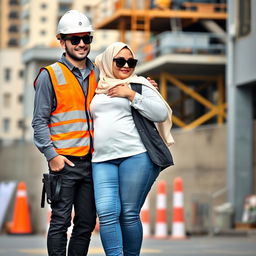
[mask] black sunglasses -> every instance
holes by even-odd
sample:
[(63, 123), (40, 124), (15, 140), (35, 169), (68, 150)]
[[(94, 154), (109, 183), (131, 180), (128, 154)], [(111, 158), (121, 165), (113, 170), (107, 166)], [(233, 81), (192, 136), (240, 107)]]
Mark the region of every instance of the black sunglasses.
[(92, 42), (93, 36), (87, 35), (86, 35), (82, 37), (78, 36), (64, 37), (63, 40), (70, 40), (71, 44), (74, 45), (78, 45), (80, 43), (81, 39), (83, 40), (84, 44), (90, 44)]
[(129, 58), (127, 61), (126, 59), (122, 57), (117, 57), (119, 58), (114, 58), (113, 61), (115, 61), (117, 67), (122, 68), (120, 67), (125, 67), (123, 66), (127, 63), (130, 69), (131, 68), (135, 68), (136, 64), (137, 64), (138, 60), (133, 58)]

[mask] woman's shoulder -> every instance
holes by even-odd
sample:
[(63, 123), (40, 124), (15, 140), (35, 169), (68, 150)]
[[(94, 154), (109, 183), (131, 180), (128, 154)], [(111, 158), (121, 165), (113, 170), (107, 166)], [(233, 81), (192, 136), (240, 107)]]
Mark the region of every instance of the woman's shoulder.
[(143, 85), (141, 86), (147, 86), (151, 87), (152, 86), (151, 84), (145, 77), (141, 76), (138, 76), (134, 79), (132, 79), (131, 83)]

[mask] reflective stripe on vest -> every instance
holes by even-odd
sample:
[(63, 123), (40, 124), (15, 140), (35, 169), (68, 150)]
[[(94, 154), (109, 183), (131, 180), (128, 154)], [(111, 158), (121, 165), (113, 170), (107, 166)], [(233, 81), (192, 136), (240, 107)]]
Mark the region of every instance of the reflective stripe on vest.
[[(75, 76), (73, 74), (64, 64), (57, 62), (44, 68), (48, 70), (51, 79), (56, 98), (56, 108), (51, 114), (49, 127), (52, 141), (57, 153), (62, 155), (83, 156), (89, 152), (90, 148), (90, 139), (93, 135), (92, 122), (89, 111), (89, 107), (97, 85), (94, 72), (92, 71), (89, 77), (89, 81), (87, 93), (87, 98), (84, 94), (82, 87)], [(89, 126), (91, 130), (87, 130)]]

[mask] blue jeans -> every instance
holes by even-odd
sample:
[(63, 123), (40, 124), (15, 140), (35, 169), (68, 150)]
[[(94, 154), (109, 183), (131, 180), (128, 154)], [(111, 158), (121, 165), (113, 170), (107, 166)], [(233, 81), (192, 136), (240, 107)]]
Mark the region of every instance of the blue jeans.
[(107, 256), (119, 256), (123, 255), (128, 256), (139, 256), (141, 247), (143, 234), (142, 225), (140, 219), (140, 210), (151, 187), (159, 174), (160, 170), (159, 167), (152, 163), (147, 153), (143, 153), (132, 156), (98, 163), (93, 163), (93, 177), (95, 196), (97, 214), (98, 214), (100, 225), (100, 234), (102, 243)]

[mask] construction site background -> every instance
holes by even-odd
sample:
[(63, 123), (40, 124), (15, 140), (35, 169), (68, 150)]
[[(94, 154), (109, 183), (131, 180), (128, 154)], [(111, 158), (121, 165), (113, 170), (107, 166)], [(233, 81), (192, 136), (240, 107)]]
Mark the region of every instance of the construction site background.
[[(173, 180), (178, 176), (183, 179), (184, 189), (184, 203), (186, 231), (192, 234), (212, 233), (235, 228), (235, 224), (243, 221), (241, 216), (235, 220), (233, 215), (235, 211), (229, 203), (228, 195), (232, 189), (229, 185), (228, 169), (230, 164), (228, 150), (228, 137), (231, 132), (227, 122), (228, 109), (227, 34), (227, 3), (231, 1), (219, 0), (169, 0), (161, 1), (110, 0), (106, 1), (97, 1), (92, 5), (82, 6), (80, 1), (60, 1), (60, 6), (54, 1), (49, 1), (51, 26), (48, 34), (42, 29), (40, 36), (36, 34), (35, 23), (29, 20), (35, 13), (29, 13), (30, 7), (35, 5), (36, 1), (20, 1), (26, 4), (18, 10), (23, 9), (21, 23), (23, 22), (21, 39), (22, 47), (15, 48), (15, 52), (7, 44), (8, 38), (12, 33), (5, 34), (0, 41), (0, 54), (5, 60), (0, 63), (1, 80), (0, 85), (5, 84), (7, 89), (0, 88), (0, 93), (3, 97), (3, 106), (7, 102), (13, 91), (5, 80), (5, 62), (11, 67), (16, 55), (9, 55), (16, 53), (19, 58), (18, 63), (23, 65), (24, 72), (20, 72), (21, 79), (14, 84), (23, 90), (23, 105), (12, 109), (11, 115), (4, 107), (0, 112), (3, 128), (0, 132), (0, 162), (0, 182), (26, 182), (31, 214), (33, 233), (45, 233), (48, 223), (48, 208), (41, 209), (42, 174), (49, 171), (44, 157), (33, 144), (33, 133), (31, 125), (34, 89), (32, 85), (39, 69), (57, 60), (61, 53), (57, 42), (54, 38), (57, 19), (68, 9), (80, 9), (91, 17), (96, 31), (94, 35), (95, 43), (90, 54), (92, 59), (110, 43), (118, 40), (128, 42), (134, 48), (139, 59), (139, 63), (137, 71), (139, 75), (150, 76), (158, 82), (160, 92), (173, 109), (173, 126), (172, 133), (176, 142), (171, 148), (174, 157), (175, 165), (162, 172), (158, 180), (165, 180), (167, 184), (167, 207), (168, 231), (171, 232), (172, 220)], [(251, 193), (256, 193), (256, 146), (256, 106), (255, 97), (252, 104), (253, 114), (247, 114), (252, 120), (252, 139), (237, 136), (246, 144), (252, 143), (252, 173), (250, 177), (252, 185)], [(151, 233), (155, 232), (156, 198), (156, 183), (149, 194)], [(15, 194), (13, 194), (1, 232), (5, 232), (8, 228), (6, 224), (11, 221), (14, 206)], [(4, 132), (8, 126), (8, 114), (19, 124), (12, 127), (12, 135)], [(45, 3), (40, 1), (42, 12), (46, 13)], [(244, 205), (240, 205), (239, 213), (245, 211)], [(250, 223), (245, 223), (244, 228), (250, 229)], [(239, 31), (246, 35), (247, 27)], [(250, 1), (238, 1), (241, 5)], [(256, 90), (252, 88), (252, 93), (256, 96)], [(244, 149), (244, 144), (236, 146)], [(239, 118), (243, 119), (246, 115), (242, 114)], [(47, 34), (43, 40), (39, 37)], [(1, 36), (4, 30), (0, 27)], [(241, 129), (239, 125), (233, 129)], [(38, 4), (37, 9), (39, 14), (40, 8)], [(239, 172), (244, 173), (243, 167)], [(45, 28), (44, 22), (41, 27)], [(236, 166), (237, 162), (231, 163)], [(4, 0), (1, 4), (8, 2)], [(13, 40), (8, 41), (13, 44)]]
[[(158, 179), (167, 181), (167, 209), (168, 229), (170, 233), (172, 222), (172, 202), (173, 190), (172, 183), (175, 177), (179, 176), (183, 179), (184, 189), (184, 203), (186, 231), (193, 234), (207, 234), (212, 231), (227, 230), (233, 228), (232, 223), (218, 223), (217, 213), (214, 208), (227, 202), (226, 167), (226, 134), (227, 130), (225, 125), (220, 126), (212, 125), (189, 131), (175, 130), (173, 132), (176, 143), (171, 149), (175, 160), (175, 165), (162, 172)], [(1, 181), (26, 181), (27, 187), (28, 197), (31, 209), (31, 217), (33, 232), (38, 233), (42, 233), (46, 232), (47, 225), (47, 207), (43, 210), (40, 205), (41, 200), (42, 178), (42, 174), (48, 171), (47, 162), (31, 142), (24, 144), (15, 144), (1, 149), (0, 160), (2, 164), (0, 178)], [(156, 207), (156, 183), (149, 194), (151, 231), (154, 235)], [(11, 204), (7, 215), (6, 222), (10, 222), (12, 218), (13, 204)], [(256, 122), (254, 128), (254, 134), (256, 134)], [(256, 168), (256, 162), (254, 162), (254, 171)], [(256, 136), (253, 141), (256, 143)], [(256, 178), (256, 171), (253, 172)]]

